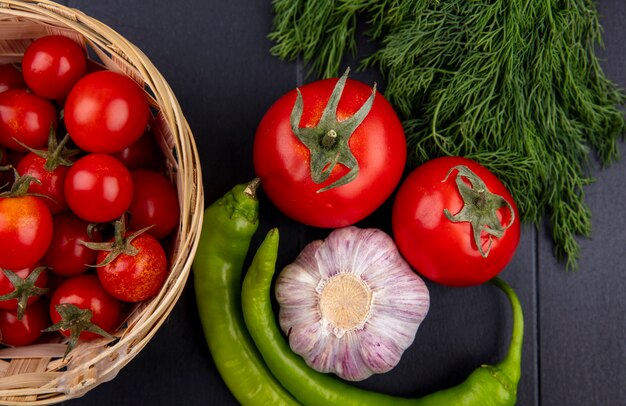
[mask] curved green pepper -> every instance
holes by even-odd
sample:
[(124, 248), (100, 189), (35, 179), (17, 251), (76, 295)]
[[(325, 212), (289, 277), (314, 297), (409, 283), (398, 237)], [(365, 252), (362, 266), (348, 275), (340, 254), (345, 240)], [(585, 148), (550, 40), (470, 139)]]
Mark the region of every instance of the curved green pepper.
[(330, 375), (317, 372), (306, 365), (305, 361), (291, 350), (278, 327), (271, 306), (270, 291), (277, 257), (279, 234), (277, 229), (272, 229), (267, 235), (258, 250), (244, 279), (242, 291), (242, 304), (245, 322), (251, 335), (265, 362), (274, 375), (289, 392), (299, 401), (306, 405), (391, 405), (396, 406), (406, 404), (414, 405), (453, 406), (489, 406), (514, 405), (516, 401), (517, 385), (520, 377), (521, 350), (523, 338), (523, 316), (521, 306), (513, 289), (501, 279), (495, 279), (491, 282), (503, 291), (511, 303), (513, 314), (513, 329), (508, 354), (502, 362), (495, 366), (484, 365), (475, 370), (464, 382), (454, 387), (436, 392), (417, 399), (402, 398), (360, 389)]
[(265, 365), (246, 329), (242, 316), (240, 296), (243, 265), (252, 237), (258, 228), (258, 202), (255, 192), (257, 182), (246, 185), (238, 185), (206, 209), (197, 252), (193, 262), (194, 285), (198, 310), (207, 343), (216, 366), (225, 383), (238, 401), (242, 404), (298, 405), (291, 396), (274, 378)]

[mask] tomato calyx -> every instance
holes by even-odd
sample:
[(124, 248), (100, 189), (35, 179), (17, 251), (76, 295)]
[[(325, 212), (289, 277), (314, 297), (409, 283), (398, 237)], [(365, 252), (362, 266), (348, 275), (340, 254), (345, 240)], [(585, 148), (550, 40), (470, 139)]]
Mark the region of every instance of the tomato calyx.
[(16, 169), (14, 167), (10, 167), (13, 169), (15, 179), (13, 184), (10, 190), (2, 193), (0, 193), (0, 197), (22, 197), (27, 195), (31, 196), (35, 196), (49, 198), (49, 197), (41, 194), (31, 193), (28, 192), (31, 183), (35, 183), (41, 186), (41, 181), (36, 178), (32, 176), (27, 174), (20, 176)]
[(72, 166), (74, 162), (71, 158), (79, 154), (81, 151), (77, 149), (72, 149), (66, 148), (66, 145), (69, 140), (69, 134), (66, 134), (60, 142), (57, 139), (54, 127), (51, 127), (48, 140), (48, 145), (46, 150), (40, 150), (32, 148), (22, 143), (15, 138), (13, 139), (25, 148), (39, 157), (45, 159), (43, 167), (47, 172), (53, 172), (58, 166)]
[(131, 244), (134, 239), (148, 230), (153, 227), (152, 225), (141, 229), (126, 236), (126, 225), (125, 214), (120, 219), (114, 222), (114, 236), (113, 241), (105, 242), (94, 242), (80, 241), (81, 244), (91, 249), (99, 251), (108, 251), (107, 255), (101, 263), (94, 265), (89, 265), (95, 267), (102, 267), (110, 264), (119, 256), (123, 254), (130, 256), (135, 256), (141, 251)]
[(34, 269), (27, 277), (23, 279), (14, 272), (6, 269), (1, 269), (14, 288), (12, 292), (0, 296), (0, 301), (5, 301), (15, 299), (17, 300), (17, 319), (21, 321), (27, 306), (29, 298), (35, 296), (40, 296), (46, 293), (49, 290), (35, 285), (42, 271), (46, 269), (46, 267), (42, 266)]
[[(457, 171), (455, 182), (464, 204), (460, 211), (454, 215), (446, 208), (443, 213), (449, 221), (456, 222), (470, 222), (474, 240), (482, 257), (486, 258), (489, 254), (494, 237), (501, 238), (505, 232), (515, 221), (515, 211), (509, 202), (501, 196), (490, 192), (481, 178), (464, 165), (459, 165), (450, 169), (442, 182), (446, 182), (453, 171)], [(506, 225), (502, 224), (497, 215), (498, 210), (504, 207), (510, 211), (511, 217)], [(488, 245), (486, 250), (482, 247), (481, 236), (484, 231), (488, 236)], [(469, 181), (469, 186), (463, 179)]]
[(373, 104), (376, 92), (376, 84), (374, 84), (371, 95), (353, 116), (341, 121), (337, 121), (337, 108), (348, 77), (349, 69), (337, 81), (318, 124), (314, 127), (299, 127), (304, 109), (303, 99), (300, 90), (296, 89), (297, 97), (290, 116), (291, 129), (298, 139), (310, 150), (310, 166), (311, 178), (315, 184), (320, 184), (327, 180), (336, 165), (341, 163), (350, 171), (331, 184), (320, 189), (316, 192), (323, 192), (347, 184), (357, 177), (359, 170), (359, 165), (348, 145), (350, 137), (367, 116)]
[(70, 331), (70, 338), (64, 355), (64, 359), (77, 344), (82, 332), (90, 332), (108, 338), (114, 339), (117, 338), (92, 322), (93, 312), (89, 309), (82, 309), (75, 305), (70, 303), (56, 304), (55, 308), (61, 317), (60, 321), (43, 330), (44, 332), (65, 331)]

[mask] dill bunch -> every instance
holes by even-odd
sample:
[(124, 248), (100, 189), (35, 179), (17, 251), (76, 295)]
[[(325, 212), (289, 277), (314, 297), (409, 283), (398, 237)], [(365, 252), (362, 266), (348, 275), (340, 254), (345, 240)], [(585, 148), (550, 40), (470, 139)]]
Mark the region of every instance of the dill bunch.
[(580, 251), (577, 236), (589, 237), (591, 231), (590, 210), (584, 199), (584, 186), (593, 181), (590, 171), (590, 155), (593, 151), (604, 166), (619, 158), (618, 141), (624, 135), (625, 117), (621, 108), (626, 100), (624, 93), (605, 76), (595, 53), (595, 47), (602, 44), (598, 13), (593, 0), (490, 0), (478, 1), (456, 0), (272, 0), (275, 13), (270, 39), (275, 42), (271, 52), (282, 59), (291, 60), (301, 56), (312, 72), (322, 77), (337, 76), (346, 54), (357, 54), (357, 24), (364, 21), (366, 35), (380, 44), (375, 51), (361, 60), (361, 69), (378, 68), (385, 80), (385, 95), (403, 119), (411, 163), (417, 165), (438, 156), (457, 155), (475, 159), (495, 173), (508, 187), (517, 203), (523, 220), (539, 226), (545, 218), (549, 221), (557, 258), (566, 260), (567, 269), (576, 269)]

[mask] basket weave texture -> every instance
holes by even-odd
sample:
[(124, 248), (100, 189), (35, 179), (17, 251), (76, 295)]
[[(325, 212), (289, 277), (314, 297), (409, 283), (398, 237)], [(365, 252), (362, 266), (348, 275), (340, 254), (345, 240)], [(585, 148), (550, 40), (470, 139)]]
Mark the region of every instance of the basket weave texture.
[(114, 335), (120, 339), (112, 342), (105, 338), (82, 342), (63, 360), (66, 347), (64, 340), (34, 344), (30, 346), (0, 349), (0, 405), (37, 405), (52, 404), (81, 396), (99, 384), (114, 378), (120, 369), (133, 359), (149, 341), (168, 316), (181, 294), (189, 274), (201, 227), (204, 201), (199, 157), (190, 128), (170, 87), (148, 58), (135, 46), (109, 27), (77, 10), (46, 0), (32, 1), (0, 0), (0, 64), (20, 62), (25, 49), (36, 38), (51, 34), (67, 36), (82, 44), (93, 62), (103, 65), (108, 69), (126, 74), (139, 83), (145, 90), (152, 109), (151, 128), (165, 156), (167, 174), (177, 190), (181, 209), (180, 223), (175, 236), (171, 255), (169, 276), (158, 295), (133, 307), (124, 323)]

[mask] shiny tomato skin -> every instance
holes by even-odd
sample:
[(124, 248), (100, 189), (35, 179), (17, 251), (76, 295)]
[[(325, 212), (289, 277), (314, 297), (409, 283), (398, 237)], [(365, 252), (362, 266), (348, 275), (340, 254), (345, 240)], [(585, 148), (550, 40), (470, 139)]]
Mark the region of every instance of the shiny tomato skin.
[[(107, 332), (111, 332), (118, 325), (121, 310), (121, 306), (120, 302), (108, 293), (102, 286), (99, 281), (97, 276), (92, 274), (82, 274), (65, 279), (55, 290), (50, 303), (49, 310), (52, 323), (60, 322), (61, 318), (55, 307), (56, 305), (66, 303), (72, 304), (79, 308), (90, 310), (93, 314), (91, 321), (98, 326)], [(80, 340), (88, 340), (97, 338), (102, 336), (84, 330), (80, 335)], [(69, 330), (60, 330), (63, 335), (70, 336)]]
[[(305, 224), (320, 227), (338, 227), (350, 225), (368, 216), (388, 198), (400, 180), (406, 163), (406, 141), (401, 123), (388, 101), (377, 91), (371, 111), (350, 137), (349, 146), (360, 167), (358, 176), (347, 184), (319, 193), (319, 189), (332, 183), (347, 173), (348, 169), (340, 164), (336, 165), (328, 179), (320, 184), (313, 182), (310, 171), (310, 152), (291, 130), (290, 116), (296, 100), (297, 91), (293, 90), (280, 98), (269, 108), (259, 124), (254, 141), (253, 156), (255, 170), (264, 191), (273, 203), (285, 214), (295, 220)], [(304, 109), (299, 127), (314, 127), (318, 122), (338, 79), (325, 79), (308, 84), (299, 88), (303, 98)], [(359, 81), (347, 79), (337, 110), (337, 119), (342, 121), (352, 116), (366, 101), (372, 93), (372, 88)]]
[[(15, 290), (14, 285), (0, 269), (0, 295), (9, 294)], [(12, 270), (16, 275), (25, 280), (40, 264), (35, 264), (25, 268), (17, 270)], [(40, 288), (46, 288), (48, 279), (48, 274), (46, 269), (43, 269), (36, 280), (35, 285)], [(18, 303), (17, 299), (6, 300), (0, 301), (0, 309), (16, 310)], [(40, 297), (35, 295), (29, 297), (27, 302), (28, 306)]]
[[(518, 210), (510, 193), (498, 178), (486, 168), (472, 160), (459, 157), (443, 157), (431, 160), (412, 171), (402, 183), (395, 198), (392, 210), (392, 226), (394, 238), (401, 253), (412, 267), (421, 275), (433, 281), (447, 286), (460, 287), (477, 285), (487, 281), (500, 273), (513, 257), (520, 238), (520, 224)], [(452, 215), (458, 213), (463, 207), (463, 201), (455, 181), (456, 175), (454, 168), (459, 165), (465, 165), (480, 178), (491, 192), (503, 197), (514, 210), (513, 222), (509, 208), (503, 208), (497, 211), (498, 218), (502, 226), (510, 225), (501, 238), (493, 238), (491, 247), (487, 257), (483, 258), (476, 245), (470, 223), (466, 222), (452, 222), (443, 214), (446, 207)], [(488, 239), (484, 231), (481, 235), (483, 250), (488, 248)]]
[(12, 270), (26, 268), (38, 262), (46, 252), (52, 238), (52, 216), (48, 208), (40, 197), (28, 196), (18, 197), (0, 197), (0, 268)]
[(138, 140), (143, 133), (147, 126), (150, 112), (146, 96), (141, 88), (130, 78), (118, 73), (104, 70), (88, 74), (78, 81), (69, 94), (65, 102), (64, 119), (68, 133), (77, 146), (85, 151), (93, 153), (114, 153), (122, 150)]
[(134, 187), (133, 200), (129, 208), (130, 218), (130, 227), (137, 230), (141, 229), (148, 226), (153, 226), (145, 232), (154, 236), (155, 238), (160, 239), (166, 236), (175, 229), (178, 224), (180, 211), (177, 192), (173, 185), (161, 174), (154, 171), (143, 169), (139, 169), (131, 172)]
[(75, 84), (86, 72), (87, 62), (85, 54), (82, 48), (78, 43), (67, 37), (58, 35), (48, 35), (37, 39), (30, 44), (24, 54), (22, 61), (22, 70), (25, 82), (33, 92), (46, 99), (64, 99)]
[[(127, 302), (138, 302), (156, 296), (163, 285), (168, 273), (168, 267), (165, 253), (159, 242), (151, 234), (142, 233), (130, 242), (139, 252), (133, 256), (125, 254), (120, 255), (108, 265), (97, 267), (98, 278), (106, 290), (113, 296), (120, 300)], [(97, 263), (101, 263), (109, 252), (103, 251), (98, 254)]]
[(52, 240), (48, 249), (41, 262), (49, 267), (52, 272), (58, 275), (65, 276), (73, 276), (87, 271), (90, 265), (95, 265), (98, 252), (85, 246), (81, 242), (100, 242), (100, 233), (94, 230), (90, 236), (88, 230), (89, 222), (80, 218), (71, 212), (65, 212), (53, 216), (53, 235)]
[(0, 66), (0, 93), (10, 89), (22, 89), (26, 88), (26, 84), (23, 79), (22, 73), (14, 66), (11, 64), (4, 64)]
[(61, 165), (51, 171), (45, 170), (46, 159), (41, 157), (31, 152), (22, 158), (17, 168), (18, 173), (21, 175), (27, 174), (39, 180), (42, 184), (32, 183), (29, 188), (29, 192), (43, 195), (49, 197), (41, 199), (48, 207), (53, 215), (67, 210), (68, 206), (65, 198), (64, 187), (65, 179), (70, 167)]
[(64, 186), (65, 197), (70, 208), (73, 212), (83, 219), (92, 222), (108, 222), (119, 218), (129, 208), (133, 194), (133, 182), (129, 171), (120, 161), (110, 155), (102, 154), (89, 154), (74, 162), (67, 175)]
[(57, 113), (53, 104), (49, 101), (23, 89), (12, 89), (0, 93), (0, 145), (18, 151), (28, 151), (25, 147), (16, 142), (14, 138), (31, 148), (38, 149), (46, 148), (51, 128), (57, 129)]
[(6, 345), (15, 346), (23, 346), (31, 344), (36, 341), (42, 334), (42, 330), (50, 326), (50, 321), (47, 301), (43, 300), (39, 300), (27, 306), (21, 320), (18, 320), (17, 312), (14, 310), (8, 310), (4, 309), (0, 310), (0, 330), (1, 342)]

